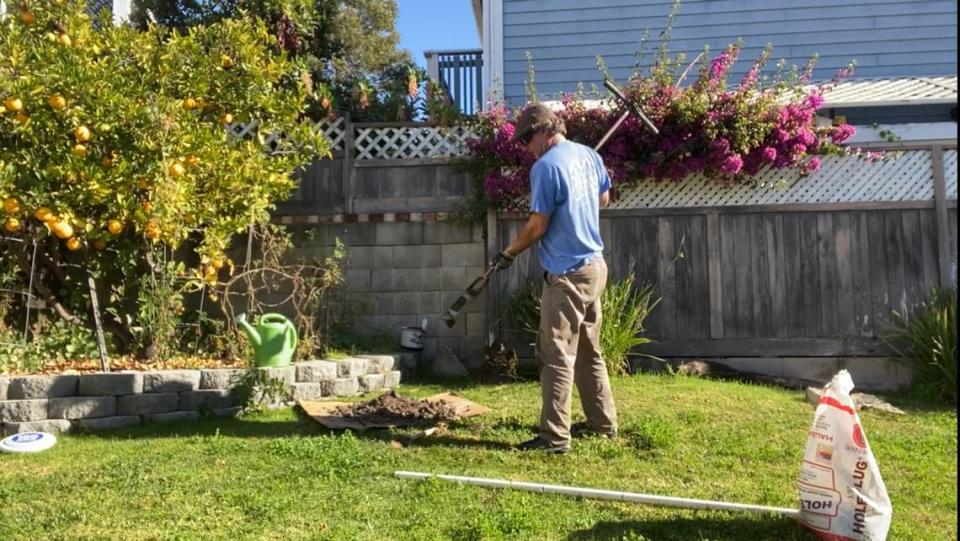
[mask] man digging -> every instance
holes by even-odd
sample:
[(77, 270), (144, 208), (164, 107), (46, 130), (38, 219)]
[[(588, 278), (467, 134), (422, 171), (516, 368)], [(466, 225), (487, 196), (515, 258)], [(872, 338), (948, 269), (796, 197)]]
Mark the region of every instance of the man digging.
[(543, 105), (535, 102), (520, 113), (512, 141), (519, 141), (537, 160), (530, 170), (531, 198), (530, 217), (519, 234), (490, 264), (497, 268), (506, 269), (519, 254), (539, 240), (539, 260), (545, 271), (536, 353), (541, 369), (542, 408), (538, 436), (515, 447), (521, 450), (539, 450), (552, 453), (569, 452), (571, 435), (570, 412), (573, 383), (577, 385), (587, 420), (585, 426), (572, 428), (612, 437), (617, 433), (616, 412), (608, 375), (600, 350), (601, 298), (607, 279), (607, 267), (603, 258), (603, 245), (599, 231), (599, 208), (609, 203), (610, 180), (601, 157), (593, 149), (566, 139), (564, 122)]

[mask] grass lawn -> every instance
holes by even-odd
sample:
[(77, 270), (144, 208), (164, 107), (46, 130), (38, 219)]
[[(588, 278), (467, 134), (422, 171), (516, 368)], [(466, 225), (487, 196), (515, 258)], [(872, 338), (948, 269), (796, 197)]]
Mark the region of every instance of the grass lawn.
[[(455, 539), (802, 540), (814, 537), (790, 519), (763, 515), (685, 510), (464, 486), (438, 481), (406, 481), (393, 478), (395, 469), (519, 480), (795, 508), (796, 478), (813, 409), (798, 391), (682, 377), (645, 375), (613, 380), (622, 431), (619, 441), (589, 438), (575, 440), (573, 452), (565, 456), (519, 453), (507, 448), (534, 432), (540, 408), (537, 383), (490, 386), (473, 385), (403, 384), (401, 394), (423, 397), (449, 388), (493, 408), (493, 413), (455, 423), (446, 434), (420, 440), (406, 448), (392, 448), (391, 440), (414, 430), (332, 433), (289, 409), (238, 419), (210, 419), (194, 423), (149, 426), (98, 435), (64, 436), (52, 450), (34, 455), (0, 455), (0, 539), (279, 539)], [(954, 410), (929, 409), (891, 398), (909, 413), (904, 417), (868, 411), (860, 414), (894, 505), (891, 540), (957, 539), (957, 416)], [(574, 419), (583, 418), (577, 404)]]

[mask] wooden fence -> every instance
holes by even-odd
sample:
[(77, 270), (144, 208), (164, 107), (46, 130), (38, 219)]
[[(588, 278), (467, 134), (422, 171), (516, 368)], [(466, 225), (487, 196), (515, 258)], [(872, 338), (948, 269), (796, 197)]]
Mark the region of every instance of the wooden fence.
[[(642, 351), (664, 357), (807, 357), (882, 356), (890, 352), (883, 339), (888, 336), (893, 310), (904, 314), (934, 286), (956, 284), (957, 242), (956, 180), (947, 189), (943, 153), (950, 152), (949, 174), (956, 175), (956, 146), (912, 147), (908, 152), (928, 153), (926, 172), (914, 171), (911, 183), (929, 182), (933, 199), (751, 205), (731, 205), (603, 210), (600, 223), (612, 278), (616, 278), (633, 269), (638, 282), (652, 282), (661, 301), (648, 320), (648, 335), (656, 340)], [(494, 322), (512, 293), (524, 284), (543, 281), (535, 250), (530, 250), (494, 282), (489, 319)], [(522, 218), (501, 218), (491, 222), (497, 233), (488, 246), (489, 251), (516, 236), (523, 224)], [(685, 186), (677, 185), (664, 190), (684, 190)], [(909, 194), (906, 179), (901, 193)], [(873, 185), (880, 186), (884, 179), (876, 178)]]

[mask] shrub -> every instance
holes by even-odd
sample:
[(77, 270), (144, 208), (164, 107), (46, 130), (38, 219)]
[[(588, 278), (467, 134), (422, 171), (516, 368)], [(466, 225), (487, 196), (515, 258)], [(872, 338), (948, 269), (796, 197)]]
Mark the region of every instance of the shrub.
[(894, 313), (897, 329), (894, 336), (902, 346), (898, 350), (903, 360), (914, 367), (914, 379), (913, 386), (921, 393), (957, 405), (957, 293), (955, 289), (944, 289), (936, 288), (929, 293), (926, 299), (914, 307), (910, 314)]
[[(602, 323), (600, 341), (601, 352), (610, 374), (624, 374), (629, 368), (628, 356), (635, 347), (651, 342), (649, 338), (642, 336), (645, 331), (645, 321), (660, 300), (653, 298), (653, 284), (647, 283), (635, 288), (635, 278), (631, 267), (624, 278), (609, 281), (601, 297)], [(531, 282), (515, 291), (508, 301), (505, 308), (505, 319), (511, 327), (525, 335), (535, 339), (538, 330), (541, 307), (541, 285), (536, 282)]]

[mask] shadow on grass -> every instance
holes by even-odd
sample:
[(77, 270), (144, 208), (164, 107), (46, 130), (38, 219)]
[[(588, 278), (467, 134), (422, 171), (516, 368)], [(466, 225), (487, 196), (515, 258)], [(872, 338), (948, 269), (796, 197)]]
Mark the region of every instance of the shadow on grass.
[(642, 521), (604, 522), (597, 523), (593, 528), (575, 531), (567, 537), (568, 541), (607, 540), (614, 541), (629, 540), (684, 541), (695, 539), (709, 539), (713, 541), (739, 541), (751, 539), (775, 539), (779, 541), (797, 540), (801, 541), (817, 539), (813, 534), (791, 519), (776, 517), (730, 518), (700, 517)]

